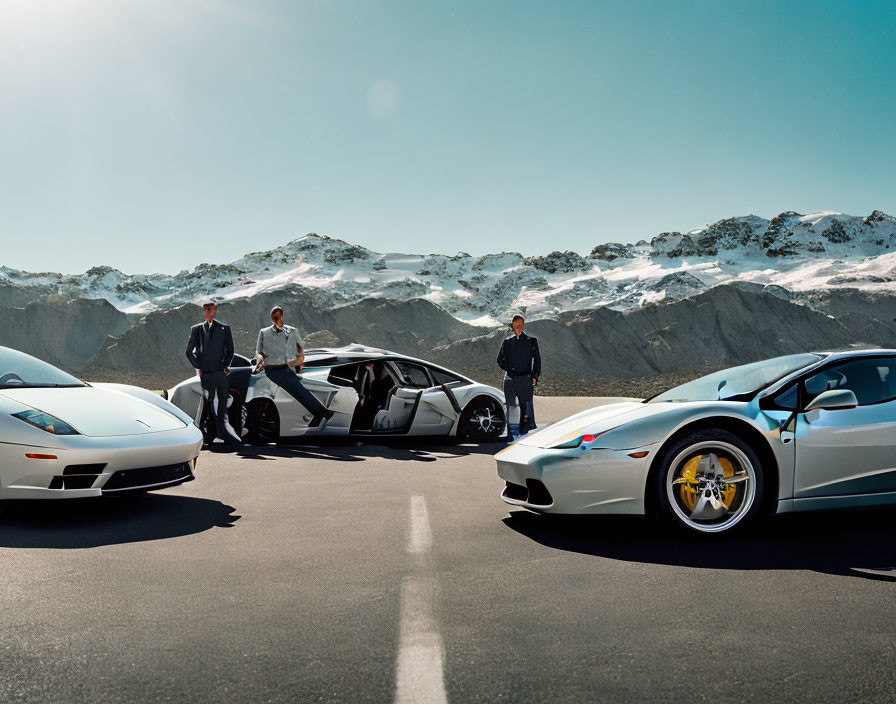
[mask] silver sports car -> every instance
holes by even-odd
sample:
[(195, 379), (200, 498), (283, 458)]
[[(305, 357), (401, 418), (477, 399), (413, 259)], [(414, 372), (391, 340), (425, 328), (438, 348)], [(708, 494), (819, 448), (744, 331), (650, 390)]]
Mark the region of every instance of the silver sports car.
[(896, 350), (871, 349), (789, 355), (719, 371), (669, 390), (643, 402), (624, 402), (590, 409), (523, 437), (496, 455), (498, 475), (507, 483), (500, 496), (509, 504), (545, 513), (580, 514), (656, 514), (696, 533), (724, 533), (763, 512), (784, 512), (896, 504)]
[(191, 480), (203, 437), (190, 417), (156, 394), (141, 388), (117, 384), (86, 383), (51, 365), (16, 350), (0, 347), (0, 499), (78, 498), (166, 488)]
[[(247, 358), (236, 355), (231, 365), (227, 420), (233, 431), (249, 443), (260, 444), (308, 435), (373, 437), (414, 435), (459, 437), (480, 441), (497, 440), (507, 434), (503, 392), (446, 369), (415, 358), (361, 345), (350, 345), (345, 347), (307, 350), (301, 379), (304, 386), (335, 414), (323, 431), (308, 426), (312, 415), (287, 393), (254, 368)], [(198, 376), (191, 377), (166, 392), (166, 397), (196, 421), (209, 440), (215, 436)]]

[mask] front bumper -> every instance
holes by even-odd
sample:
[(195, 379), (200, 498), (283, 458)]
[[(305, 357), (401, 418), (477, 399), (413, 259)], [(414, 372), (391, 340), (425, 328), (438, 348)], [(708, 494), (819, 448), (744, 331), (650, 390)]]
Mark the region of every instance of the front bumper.
[[(202, 445), (202, 434), (193, 424), (180, 429), (141, 435), (100, 438), (77, 436), (53, 438), (55, 447), (38, 447), (0, 442), (0, 499), (54, 499), (95, 497), (124, 490), (158, 489), (176, 485), (193, 478), (193, 470)], [(55, 457), (55, 459), (29, 459), (25, 454), (37, 454)], [(106, 491), (104, 486), (111, 481), (110, 490)]]
[[(546, 449), (518, 444), (514, 444), (495, 455), (498, 475), (507, 483), (500, 496), (508, 504), (544, 513), (571, 514), (643, 514), (646, 478), (654, 446), (622, 450), (598, 449)], [(630, 454), (647, 451), (646, 457), (634, 458)]]

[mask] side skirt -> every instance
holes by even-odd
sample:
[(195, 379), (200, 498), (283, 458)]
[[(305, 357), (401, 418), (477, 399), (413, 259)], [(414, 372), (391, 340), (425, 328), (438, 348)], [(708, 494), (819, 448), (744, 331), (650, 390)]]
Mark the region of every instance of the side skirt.
[[(890, 492), (822, 497), (800, 498), (792, 499), (793, 511), (803, 511), (858, 508), (884, 506), (896, 506), (896, 491)], [(779, 502), (779, 512), (781, 512), (781, 506)]]

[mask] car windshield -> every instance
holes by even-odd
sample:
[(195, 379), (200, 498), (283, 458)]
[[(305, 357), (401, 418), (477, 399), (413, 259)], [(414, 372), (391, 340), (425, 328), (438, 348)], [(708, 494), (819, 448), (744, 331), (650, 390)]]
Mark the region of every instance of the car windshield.
[(808, 353), (784, 356), (726, 369), (707, 375), (673, 388), (649, 399), (649, 403), (722, 400), (748, 400), (758, 391), (779, 379), (791, 373), (823, 359), (822, 355)]
[(67, 373), (47, 363), (19, 351), (8, 348), (0, 347), (0, 389), (48, 387), (65, 387), (86, 386), (83, 382)]

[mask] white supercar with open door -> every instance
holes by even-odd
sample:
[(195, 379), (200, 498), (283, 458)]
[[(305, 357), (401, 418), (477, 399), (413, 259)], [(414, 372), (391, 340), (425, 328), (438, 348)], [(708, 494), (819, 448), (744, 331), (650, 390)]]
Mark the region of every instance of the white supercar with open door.
[[(300, 376), (303, 385), (334, 413), (323, 431), (308, 426), (312, 415), (283, 389), (275, 385), (262, 373), (255, 374), (252, 363), (246, 358), (236, 354), (231, 367), (227, 419), (234, 432), (248, 442), (258, 444), (306, 436), (347, 437), (443, 436), (480, 441), (498, 440), (507, 434), (504, 394), (496, 388), (476, 382), (457, 373), (422, 360), (376, 348), (353, 344), (345, 347), (306, 350), (304, 369)], [(204, 400), (199, 378), (193, 377), (180, 383), (166, 393), (170, 401), (194, 418), (209, 440), (213, 436), (213, 423), (209, 422), (209, 403)]]

